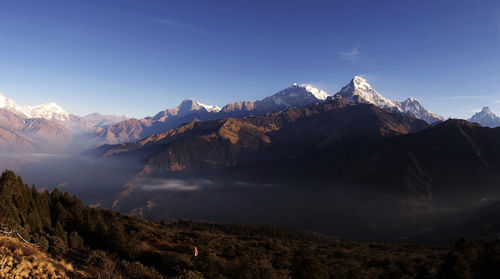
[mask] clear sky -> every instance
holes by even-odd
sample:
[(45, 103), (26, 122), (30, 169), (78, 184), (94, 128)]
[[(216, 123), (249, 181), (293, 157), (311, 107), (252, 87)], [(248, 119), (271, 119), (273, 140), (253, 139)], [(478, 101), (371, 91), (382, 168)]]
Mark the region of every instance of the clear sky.
[(363, 75), (382, 94), (391, 99), (402, 100), (412, 96), (421, 100), (426, 107), (446, 117), (466, 117), (486, 105), (500, 115), (500, 1), (463, 0), (438, 1), (397, 0), (393, 1), (302, 1), (294, 0), (272, 1), (229, 0), (131, 1), (46, 1), (0, 0), (0, 92), (25, 106), (54, 101), (70, 112), (81, 114), (97, 112), (143, 117), (177, 105), (181, 100), (192, 97), (204, 103), (221, 106), (229, 102), (260, 99), (296, 82), (311, 84), (334, 94), (355, 75)]

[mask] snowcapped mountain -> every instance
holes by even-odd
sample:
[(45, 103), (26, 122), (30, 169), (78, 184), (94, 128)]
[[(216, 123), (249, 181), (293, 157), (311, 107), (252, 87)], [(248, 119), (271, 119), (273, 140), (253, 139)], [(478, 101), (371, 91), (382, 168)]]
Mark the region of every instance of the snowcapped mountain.
[(30, 118), (44, 118), (50, 120), (66, 121), (66, 120), (70, 119), (70, 113), (67, 112), (54, 102), (50, 102), (52, 103), (47, 103), (36, 106), (26, 106), (25, 109), (29, 112), (30, 116)]
[(0, 151), (33, 152), (54, 152), (61, 151), (75, 140), (76, 136), (85, 138), (98, 132), (108, 126), (128, 118), (122, 116), (104, 115), (96, 113), (82, 117), (68, 112), (55, 103), (47, 103), (35, 106), (20, 106), (14, 101), (0, 94), (0, 140)]
[(329, 95), (328, 93), (324, 91), (311, 86), (312, 85), (294, 83), (293, 85), (289, 87), (259, 101), (255, 101), (256, 108), (254, 109), (261, 110), (280, 110), (295, 107), (307, 105), (318, 102), (326, 100)]
[(151, 117), (146, 117), (142, 119), (137, 119), (133, 118), (120, 121), (103, 129), (96, 134), (93, 140), (95, 145), (99, 145), (105, 143), (111, 144), (128, 142), (133, 141), (177, 127), (185, 123), (196, 121), (205, 121), (220, 118), (219, 113), (221, 111), (220, 107), (203, 104), (194, 99), (185, 99), (177, 107), (164, 110), (159, 112)]
[(486, 106), (479, 112), (474, 114), (469, 120), (469, 121), (478, 123), (482, 125), (483, 126), (495, 128), (493, 127), (499, 127), (500, 125), (500, 117), (496, 116), (490, 109), (490, 108)]
[(402, 102), (396, 102), (397, 106), (401, 111), (410, 115), (416, 118), (421, 119), (425, 121), (430, 124), (434, 123), (438, 121), (443, 121), (444, 119), (443, 117), (428, 110), (424, 108), (422, 104), (416, 99), (411, 97), (406, 100)]
[(0, 107), (21, 115), (27, 118), (44, 118), (50, 120), (55, 120), (64, 121), (69, 119), (70, 114), (64, 110), (58, 105), (52, 102), (43, 104), (36, 106), (22, 106), (18, 105), (15, 101), (6, 97), (0, 93)]
[[(205, 105), (193, 99), (184, 100), (179, 106), (162, 111), (153, 116), (142, 119), (131, 119), (119, 122), (104, 129), (96, 137), (94, 141), (98, 144), (106, 143), (111, 144), (130, 142), (177, 127), (185, 123), (193, 121), (203, 121), (227, 118), (238, 118), (252, 116), (260, 116), (269, 113), (273, 113), (296, 107), (306, 106), (327, 101), (332, 96), (326, 92), (307, 84), (299, 84), (295, 83), (290, 86), (261, 100), (253, 101), (243, 101), (227, 104), (221, 109), (215, 106)], [(417, 99), (410, 98), (402, 102), (393, 101), (381, 95), (362, 77), (356, 76), (334, 96), (355, 101), (355, 102), (373, 104), (379, 107), (410, 115), (415, 118), (421, 119), (431, 123), (442, 120), (443, 118), (425, 109)]]
[(362, 103), (367, 103), (372, 104), (378, 107), (384, 108), (397, 109), (398, 105), (394, 102), (386, 98), (379, 93), (363, 78), (359, 76), (355, 76), (350, 83), (343, 87), (336, 95)]
[[(216, 106), (206, 105), (195, 100), (190, 98), (182, 101), (177, 107), (165, 110), (158, 113), (150, 119), (159, 121), (163, 121), (168, 118), (173, 117), (182, 117), (194, 113), (217, 113), (222, 109)], [(145, 119), (149, 119), (148, 117)]]
[(14, 113), (20, 114), (24, 117), (31, 117), (30, 113), (26, 108), (19, 105), (14, 101), (13, 100), (6, 97), (2, 94), (0, 92), (0, 108), (2, 108)]
[(352, 100), (356, 102), (372, 104), (381, 108), (390, 109), (394, 111), (408, 114), (413, 117), (424, 120), (430, 124), (435, 122), (444, 120), (442, 117), (425, 109), (417, 99), (411, 97), (404, 101), (403, 102), (393, 101), (383, 96), (374, 89), (367, 81), (367, 80), (359, 76), (355, 76), (350, 83), (343, 87), (335, 96)]

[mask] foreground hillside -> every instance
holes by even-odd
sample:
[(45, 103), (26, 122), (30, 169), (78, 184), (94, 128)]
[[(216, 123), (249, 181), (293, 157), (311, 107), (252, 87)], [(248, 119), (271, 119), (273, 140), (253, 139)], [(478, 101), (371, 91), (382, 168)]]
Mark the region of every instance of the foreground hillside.
[[(65, 265), (62, 271), (74, 278), (85, 275), (91, 278), (468, 278), (473, 275), (477, 278), (491, 278), (492, 274), (498, 274), (500, 263), (500, 245), (496, 239), (470, 244), (465, 240), (460, 240), (452, 247), (445, 245), (428, 245), (377, 243), (364, 243), (341, 240), (312, 233), (269, 226), (224, 225), (186, 221), (160, 222), (151, 222), (141, 218), (126, 216), (107, 210), (84, 207), (78, 198), (54, 190), (50, 193), (46, 191), (38, 192), (34, 186), (30, 189), (20, 178), (10, 171), (5, 171), (0, 178), (0, 210), (4, 224), (38, 247), (12, 248), (12, 243), (18, 245), (19, 241), (0, 239), (0, 249), (9, 249), (16, 256), (11, 260), (22, 265), (44, 266), (43, 262), (49, 262), (56, 266)], [(75, 268), (49, 258), (41, 251), (47, 251), (53, 258), (69, 260)], [(194, 247), (198, 248), (199, 254), (194, 256)], [(14, 265), (9, 262), (1, 268)]]
[(42, 279), (63, 278), (87, 278), (89, 275), (74, 268), (71, 264), (61, 260), (54, 260), (49, 254), (42, 252), (37, 248), (24, 243), (19, 239), (12, 237), (0, 236), (0, 278), (38, 278)]

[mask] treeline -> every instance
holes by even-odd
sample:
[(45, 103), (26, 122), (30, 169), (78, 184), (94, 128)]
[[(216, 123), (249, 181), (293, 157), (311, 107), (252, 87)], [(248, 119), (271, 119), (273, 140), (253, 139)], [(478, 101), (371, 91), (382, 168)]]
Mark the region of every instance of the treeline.
[[(39, 249), (50, 252), (55, 258), (65, 258), (86, 271), (93, 277), (106, 278), (493, 278), (500, 273), (500, 244), (497, 238), (471, 244), (464, 240), (458, 241), (455, 246), (399, 244), (383, 243), (364, 243), (340, 240), (313, 233), (272, 226), (214, 224), (189, 221), (148, 221), (141, 218), (123, 215), (112, 211), (84, 206), (78, 198), (55, 189), (51, 192), (37, 190), (35, 186), (28, 187), (13, 171), (5, 171), (0, 178), (0, 222), (19, 233), (28, 241), (37, 244)], [(196, 258), (192, 251), (196, 245), (200, 254)]]

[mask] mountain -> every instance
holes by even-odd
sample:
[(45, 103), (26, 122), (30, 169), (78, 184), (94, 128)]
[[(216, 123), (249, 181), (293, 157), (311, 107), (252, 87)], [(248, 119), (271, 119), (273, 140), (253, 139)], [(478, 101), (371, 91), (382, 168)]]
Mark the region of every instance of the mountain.
[[(94, 135), (103, 129), (117, 122), (128, 119), (124, 116), (104, 115), (97, 113), (87, 115), (82, 117), (68, 112), (55, 103), (47, 103), (36, 106), (20, 106), (16, 102), (0, 93), (0, 150), (11, 152), (58, 152), (62, 151), (72, 143), (71, 149), (78, 149), (89, 146), (89, 135)], [(77, 138), (78, 142), (72, 142)]]
[(119, 122), (110, 126), (98, 133), (94, 140), (98, 143), (106, 143), (111, 144), (131, 142), (145, 138), (154, 134), (166, 131), (192, 121), (203, 121), (233, 117), (259, 116), (268, 113), (276, 112), (290, 108), (309, 105), (319, 102), (324, 102), (329, 95), (326, 92), (305, 84), (293, 84), (293, 85), (270, 96), (258, 101), (245, 101), (232, 103), (227, 105), (222, 108), (203, 104), (193, 99), (184, 100), (179, 106), (162, 111), (151, 117), (147, 117), (143, 119), (131, 119)]
[(327, 92), (318, 89), (306, 84), (300, 84), (294, 83), (293, 85), (270, 96), (255, 102), (253, 110), (258, 114), (262, 114), (275, 112), (291, 108), (305, 106), (319, 102), (325, 101), (329, 95)]
[(500, 125), (500, 117), (496, 116), (490, 109), (489, 107), (483, 107), (483, 109), (479, 112), (473, 115), (469, 120), (469, 121), (478, 123), (482, 125), (483, 126), (494, 128), (495, 127), (499, 127)]
[[(99, 155), (107, 157), (116, 157), (119, 161), (142, 164), (142, 170), (137, 173), (136, 177), (127, 183), (123, 192), (128, 194), (145, 178), (156, 172), (198, 172), (227, 169), (250, 164), (260, 165), (264, 162), (273, 162), (290, 158), (296, 161), (309, 154), (315, 154), (331, 147), (339, 148), (357, 143), (414, 132), (427, 128), (428, 124), (421, 120), (410, 118), (406, 115), (381, 109), (370, 104), (357, 104), (351, 101), (340, 99), (292, 109), (257, 117), (233, 118), (200, 122), (192, 122), (170, 130), (146, 138), (138, 142), (115, 145), (105, 145), (96, 150)], [(276, 176), (272, 179), (280, 180), (282, 176)], [(264, 177), (273, 177), (272, 173)], [(316, 162), (309, 166), (317, 166)], [(118, 204), (120, 197), (114, 204)]]
[(253, 101), (241, 101), (228, 104), (220, 109), (214, 106), (207, 106), (191, 99), (183, 101), (178, 107), (159, 112), (155, 116), (142, 119), (134, 119), (123, 121), (109, 127), (98, 133), (94, 140), (96, 144), (103, 143), (111, 144), (131, 142), (177, 127), (182, 124), (192, 121), (202, 121), (234, 117), (238, 118), (264, 115), (268, 113), (273, 113), (296, 107), (305, 106), (326, 101), (327, 99), (340, 98), (348, 99), (358, 103), (374, 104), (378, 107), (406, 114), (412, 117), (424, 120), (430, 124), (439, 121), (443, 121), (442, 117), (425, 109), (419, 101), (413, 98), (409, 98), (403, 102), (389, 100), (376, 91), (364, 78), (356, 76), (334, 96), (330, 96), (327, 92), (306, 84), (295, 84), (261, 100)]
[(344, 98), (352, 100), (359, 103), (365, 103), (372, 104), (378, 107), (398, 110), (398, 105), (394, 102), (386, 98), (379, 93), (363, 78), (359, 76), (355, 76), (352, 80), (337, 93), (334, 95)]
[(176, 127), (182, 124), (194, 121), (200, 121), (213, 119), (217, 119), (217, 112), (221, 111), (219, 107), (205, 105), (193, 99), (188, 99), (181, 102), (181, 104), (175, 108), (165, 110), (158, 113), (152, 117), (148, 117), (141, 119), (137, 119), (133, 118), (121, 121), (105, 128), (98, 132), (93, 139), (96, 144), (108, 143), (112, 144), (126, 142), (135, 141), (144, 138), (153, 134), (162, 132)]
[(22, 114), (16, 113), (16, 110), (2, 108), (0, 111), (0, 151), (5, 152), (55, 152), (60, 151), (66, 147), (73, 139), (73, 135), (67, 128), (52, 121), (42, 118), (24, 118)]
[(182, 101), (180, 105), (175, 108), (159, 112), (155, 116), (151, 117), (144, 118), (148, 120), (159, 121), (164, 121), (169, 118), (184, 118), (184, 117), (197, 114), (198, 115), (213, 113), (216, 113), (220, 111), (220, 108), (216, 106), (211, 106), (203, 104), (193, 99), (187, 99)]
[(31, 116), (30, 112), (28, 111), (26, 107), (19, 106), (15, 101), (6, 97), (2, 94), (0, 92), (0, 109), (4, 109), (16, 114), (18, 114), (24, 117), (30, 118)]
[(295, 107), (305, 106), (316, 103), (325, 101), (330, 95), (324, 91), (307, 84), (300, 84), (294, 83), (293, 85), (278, 92), (261, 100), (255, 101), (242, 101), (228, 104), (221, 109), (220, 118), (234, 117), (257, 116), (268, 113), (272, 113)]
[(402, 102), (396, 102), (397, 106), (399, 110), (410, 115), (411, 116), (425, 121), (430, 124), (443, 121), (444, 119), (443, 117), (427, 110), (423, 106), (417, 99), (411, 97), (406, 100)]
[(18, 105), (15, 101), (6, 97), (0, 93), (0, 109), (5, 109), (9, 111), (20, 115), (25, 118), (42, 118), (50, 120), (58, 120), (63, 121), (69, 119), (70, 114), (64, 110), (58, 105), (55, 103), (49, 103), (43, 104), (36, 106), (22, 106)]
[(418, 212), (436, 204), (463, 200), (469, 203), (491, 192), (500, 181), (500, 130), (486, 128), (464, 120), (449, 120), (431, 127), (424, 121), (412, 118), (405, 114), (338, 97), (325, 102), (256, 117), (232, 118), (201, 122), (193, 122), (146, 138), (134, 143), (101, 146), (97, 154), (130, 163), (137, 162), (142, 166), (128, 182), (114, 204), (116, 206), (127, 196), (151, 177), (176, 177), (183, 174), (195, 177), (200, 174), (221, 177), (221, 181), (239, 181), (249, 179), (255, 182), (297, 185), (312, 184), (327, 187), (337, 184), (346, 185), (361, 185), (393, 195), (398, 195), (408, 201), (411, 212)]
[[(387, 112), (371, 105), (360, 105), (344, 100), (340, 100), (303, 107), (294, 108), (284, 111), (259, 117), (231, 118), (200, 122), (191, 122), (165, 132), (153, 135), (135, 143), (101, 146), (98, 150), (103, 156), (122, 155), (132, 152), (153, 151), (154, 162), (166, 170), (171, 171), (196, 171), (238, 165), (240, 160), (245, 161), (256, 159), (252, 154), (273, 147), (273, 151), (286, 152), (282, 154), (271, 154), (263, 157), (285, 157), (305, 151), (309, 148), (324, 147), (337, 143), (360, 139), (366, 140), (418, 131), (429, 127), (426, 123), (420, 120), (412, 119), (400, 114)], [(294, 145), (295, 149), (286, 149), (290, 145)], [(258, 156), (258, 160), (264, 159)], [(184, 150), (189, 146), (189, 150)]]
[(444, 120), (442, 117), (425, 109), (419, 101), (411, 97), (402, 102), (394, 101), (388, 99), (375, 90), (367, 81), (367, 80), (359, 76), (355, 76), (350, 83), (343, 87), (339, 92), (335, 94), (336, 97), (340, 97), (352, 100), (359, 103), (367, 103), (375, 105), (378, 107), (393, 110), (399, 112), (405, 113), (411, 116), (425, 121), (430, 124)]
[(43, 118), (49, 120), (67, 121), (70, 117), (70, 113), (67, 112), (58, 105), (52, 102), (53, 103), (47, 103), (36, 106), (26, 106), (25, 108), (29, 114), (29, 118)]

